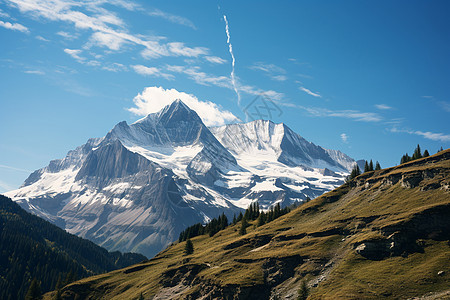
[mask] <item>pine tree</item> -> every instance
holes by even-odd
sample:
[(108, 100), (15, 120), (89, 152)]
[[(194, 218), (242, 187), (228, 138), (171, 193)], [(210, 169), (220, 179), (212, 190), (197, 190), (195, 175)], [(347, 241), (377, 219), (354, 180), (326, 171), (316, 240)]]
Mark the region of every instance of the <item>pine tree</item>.
[(369, 171), (370, 169), (369, 170), (369, 165), (366, 159), (364, 169), (364, 173)]
[(25, 300), (34, 300), (41, 299), (42, 297), (41, 289), (40, 288), (40, 283), (36, 280), (38, 279), (34, 278), (31, 283), (27, 293), (25, 296)]
[(376, 163), (375, 170), (381, 170), (381, 167), (378, 161)]
[(241, 226), (239, 232), (240, 235), (245, 235), (247, 233), (246, 229), (248, 226), (249, 225), (246, 218), (245, 219), (245, 215), (241, 222)]
[(257, 225), (258, 227), (264, 225), (265, 223), (265, 213), (263, 212), (261, 212), (257, 220), (258, 220)]
[(306, 300), (308, 298), (309, 292), (309, 288), (307, 286), (306, 282), (303, 280), (301, 284), (301, 286), (298, 292), (298, 296), (297, 299), (300, 300)]
[(408, 154), (407, 152), (406, 154), (402, 156), (400, 163), (401, 164), (411, 161), (411, 158)]
[(235, 214), (234, 214), (232, 223), (233, 223), (234, 226), (237, 222), (237, 219)]
[(347, 179), (350, 180), (360, 175), (361, 173), (361, 172), (358, 165), (356, 163), (351, 173)]
[(428, 150), (425, 150), (423, 154), (423, 157), (427, 157), (431, 155), (429, 153)]
[(144, 300), (143, 294), (141, 293), (140, 292), (139, 300)]
[(374, 168), (372, 159), (371, 158), (369, 165), (369, 171), (374, 171)]
[(243, 219), (243, 215), (242, 212), (240, 212), (237, 218), (237, 222), (239, 222)]
[(192, 242), (189, 238), (188, 240), (187, 238), (184, 251), (185, 255), (188, 255), (193, 254), (194, 250), (194, 247)]
[(422, 156), (421, 152), (420, 145), (418, 144), (413, 154), (412, 159), (412, 160), (416, 160), (417, 159), (422, 158)]

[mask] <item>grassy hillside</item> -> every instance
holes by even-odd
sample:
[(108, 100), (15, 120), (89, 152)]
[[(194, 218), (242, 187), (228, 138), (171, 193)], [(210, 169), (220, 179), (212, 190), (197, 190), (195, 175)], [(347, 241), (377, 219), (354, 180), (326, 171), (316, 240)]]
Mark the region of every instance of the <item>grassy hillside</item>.
[(64, 288), (63, 299), (69, 299), (90, 297), (94, 299), (138, 299), (142, 293), (144, 299), (195, 299), (199, 298), (252, 299), (286, 298), (295, 300), (302, 281), (306, 282), (309, 289), (309, 299), (378, 299), (383, 298), (400, 299), (445, 292), (450, 289), (450, 149), (436, 155), (391, 168), (365, 173), (336, 189), (299, 207), (291, 212), (261, 227), (252, 224), (243, 236), (239, 236), (239, 224), (231, 226), (211, 237), (204, 235), (193, 238), (194, 254), (184, 255), (185, 242), (176, 243), (149, 261), (120, 270), (80, 280)]
[(40, 282), (41, 290), (45, 292), (53, 290), (59, 281), (71, 281), (75, 278), (85, 277), (122, 268), (146, 259), (145, 257), (139, 254), (111, 252), (87, 240), (77, 237), (42, 219), (27, 212), (9, 198), (0, 195), (0, 299), (23, 299), (33, 278)]

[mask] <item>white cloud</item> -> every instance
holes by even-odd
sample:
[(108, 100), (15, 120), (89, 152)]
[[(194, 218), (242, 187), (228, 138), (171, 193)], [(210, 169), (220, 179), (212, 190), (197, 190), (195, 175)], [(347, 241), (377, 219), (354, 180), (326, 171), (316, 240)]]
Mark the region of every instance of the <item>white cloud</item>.
[(261, 95), (263, 95), (268, 98), (275, 101), (279, 101), (283, 99), (284, 98), (284, 94), (271, 90), (264, 90), (257, 88), (253, 86), (245, 85), (239, 85), (239, 90), (244, 92), (250, 95), (256, 96)]
[(212, 85), (233, 90), (236, 86), (236, 89), (247, 94), (255, 96), (263, 94), (267, 97), (273, 100), (281, 100), (284, 96), (284, 94), (271, 90), (263, 90), (253, 86), (245, 85), (240, 85), (238, 81), (234, 87), (229, 77), (223, 76), (217, 76), (209, 74), (202, 72), (198, 66), (189, 66), (191, 67), (177, 66), (170, 65), (166, 67), (168, 71), (178, 73), (182, 73), (186, 75), (197, 83), (203, 85), (209, 86)]
[(258, 62), (251, 66), (250, 69), (262, 71), (268, 73), (276, 73), (285, 74), (286, 72), (286, 70), (280, 67), (273, 64), (267, 64), (262, 62)]
[(345, 143), (349, 142), (348, 141), (348, 135), (346, 133), (342, 133), (340, 136), (342, 141)]
[(230, 78), (225, 76), (216, 76), (200, 71), (200, 68), (196, 66), (189, 67), (179, 66), (171, 66), (167, 66), (167, 70), (173, 72), (186, 74), (189, 78), (193, 80), (197, 83), (203, 85), (212, 85), (232, 89), (232, 84), (231, 86)]
[(76, 29), (90, 30), (94, 33), (93, 38), (103, 46), (107, 46), (112, 50), (119, 50), (122, 44), (128, 43), (144, 47), (140, 54), (145, 58), (155, 58), (163, 56), (182, 56), (186, 55), (190, 57), (206, 54), (209, 50), (203, 47), (195, 47), (193, 48), (185, 47), (183, 43), (174, 42), (170, 44), (160, 44), (155, 37), (145, 37), (141, 35), (129, 33), (124, 22), (113, 13), (102, 7), (102, 5), (110, 4), (123, 7), (127, 9), (134, 10), (141, 9), (139, 5), (128, 5), (125, 1), (117, 0), (110, 2), (104, 0), (92, 1), (81, 1), (81, 2), (65, 0), (5, 0), (15, 6), (23, 13), (27, 13), (34, 17), (52, 21), (60, 21), (73, 24)]
[(10, 18), (10, 15), (2, 10), (0, 8), (0, 17), (9, 18)]
[(3, 27), (7, 29), (18, 31), (22, 32), (27, 33), (29, 32), (28, 28), (23, 25), (18, 23), (14, 23), (6, 22), (0, 20), (0, 27)]
[(257, 71), (261, 71), (269, 77), (274, 80), (279, 81), (285, 81), (289, 78), (285, 75), (287, 73), (286, 70), (280, 67), (273, 64), (269, 64), (261, 62), (258, 62), (249, 68)]
[(108, 33), (100, 32), (96, 32), (91, 35), (90, 41), (87, 45), (87, 48), (90, 48), (90, 45), (93, 44), (102, 47), (106, 47), (110, 49), (110, 50), (114, 50), (116, 51), (121, 49), (121, 47), (126, 41), (120, 37), (116, 35)]
[(153, 67), (148, 67), (141, 65), (133, 65), (131, 66), (135, 72), (141, 75), (147, 76), (162, 77), (169, 80), (174, 78), (174, 76), (170, 74), (163, 73), (159, 68)]
[(209, 62), (217, 64), (223, 64), (227, 62), (226, 60), (216, 56), (205, 56), (205, 59)]
[(356, 121), (371, 122), (378, 122), (382, 120), (381, 116), (375, 113), (367, 112), (361, 112), (357, 110), (332, 110), (324, 108), (311, 107), (307, 107), (298, 105), (288, 105), (291, 106), (296, 107), (307, 111), (310, 115), (320, 117), (337, 117), (349, 119), (352, 119)]
[(75, 59), (79, 62), (83, 62), (85, 59), (85, 58), (80, 56), (82, 50), (76, 49), (67, 49), (67, 48), (63, 51)]
[(445, 101), (439, 101), (437, 102), (440, 107), (444, 110), (448, 112), (450, 112), (450, 103)]
[(51, 41), (39, 35), (35, 37), (37, 38), (36, 39), (40, 40), (41, 41), (47, 42)]
[(399, 129), (395, 127), (394, 127), (390, 129), (391, 132), (398, 133), (408, 133), (408, 134), (421, 136), (427, 139), (435, 141), (446, 142), (450, 142), (450, 135), (448, 134), (439, 133), (435, 133), (427, 131), (427, 132), (417, 130)]
[(44, 75), (46, 74), (42, 71), (38, 70), (26, 70), (28, 71), (24, 71), (24, 73), (29, 74)]
[(164, 12), (158, 9), (153, 9), (152, 11), (148, 12), (148, 15), (158, 17), (160, 17), (174, 23), (182, 25), (196, 29), (195, 25), (188, 19), (183, 17)]
[(58, 35), (66, 39), (71, 40), (78, 38), (79, 37), (75, 34), (72, 34), (64, 31), (60, 31), (56, 33)]
[(310, 90), (304, 87), (300, 87), (299, 89), (304, 92), (312, 96), (322, 98), (322, 96), (318, 93), (313, 92)]
[(172, 42), (167, 44), (168, 46), (169, 51), (176, 56), (197, 57), (201, 55), (205, 55), (209, 53), (209, 49), (203, 47), (199, 47), (191, 48), (184, 45), (184, 43), (180, 42)]
[(271, 78), (277, 81), (286, 81), (288, 79), (287, 76), (283, 75), (273, 75), (275, 76), (271, 76)]
[(213, 102), (207, 101), (201, 101), (193, 95), (178, 91), (174, 89), (165, 89), (161, 87), (147, 87), (132, 100), (136, 106), (128, 109), (128, 110), (133, 113), (140, 116), (144, 116), (148, 114), (157, 112), (177, 99), (181, 100), (189, 107), (195, 111), (207, 126), (217, 126), (232, 122), (238, 121), (238, 118), (228, 111), (223, 109)]
[(413, 134), (415, 134), (431, 140), (445, 142), (450, 142), (450, 135), (448, 134), (438, 133), (428, 132), (418, 131), (414, 131)]
[(392, 107), (384, 104), (376, 104), (375, 107), (381, 110), (388, 110), (392, 109)]
[(118, 63), (113, 63), (102, 67), (102, 69), (113, 72), (126, 71), (128, 70), (127, 67), (122, 64)]

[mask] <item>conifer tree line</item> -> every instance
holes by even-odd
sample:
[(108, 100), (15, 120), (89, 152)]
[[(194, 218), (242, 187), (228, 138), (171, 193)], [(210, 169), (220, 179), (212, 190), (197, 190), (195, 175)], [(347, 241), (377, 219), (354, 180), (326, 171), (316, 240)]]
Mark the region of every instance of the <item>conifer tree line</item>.
[(377, 160), (374, 168), (373, 160), (371, 158), (370, 162), (366, 160), (365, 162), (364, 171), (365, 172), (361, 172), (360, 168), (359, 168), (358, 164), (355, 164), (349, 176), (346, 177), (345, 181), (347, 182), (352, 179), (358, 176), (363, 173), (368, 172), (370, 172), (376, 170), (381, 170), (381, 166), (379, 162)]
[[(278, 203), (265, 212), (261, 210), (258, 202), (254, 202), (246, 209), (244, 213), (240, 212), (238, 216), (234, 215), (231, 225), (235, 225), (241, 221), (240, 231), (239, 232), (241, 235), (246, 234), (246, 228), (250, 225), (249, 221), (253, 221), (257, 220), (256, 226), (261, 226), (276, 219), (277, 218), (289, 212), (299, 205), (294, 204), (285, 208), (281, 208), (280, 204)], [(223, 212), (218, 218), (214, 218), (205, 225), (198, 223), (188, 227), (180, 233), (178, 241), (182, 242), (197, 236), (207, 234), (211, 236), (224, 229), (230, 225), (226, 216)]]
[[(366, 159), (364, 167), (364, 172), (361, 172), (361, 171), (358, 165), (356, 163), (355, 165), (351, 172), (349, 176), (346, 177), (346, 182), (358, 176), (363, 173), (372, 171), (377, 170), (381, 170), (381, 166), (377, 160), (374, 168), (373, 162), (371, 159), (369, 163)], [(430, 156), (428, 150), (425, 150), (422, 154), (421, 149), (419, 143), (414, 151), (412, 156), (409, 156), (408, 153), (404, 154), (400, 160), (400, 164), (401, 164), (418, 159)], [(436, 153), (438, 153), (443, 150), (442, 146), (438, 152)]]
[[(400, 165), (401, 164), (418, 159), (430, 156), (428, 150), (425, 150), (422, 155), (420, 145), (418, 144), (412, 156), (409, 156), (408, 153), (404, 154), (401, 159), (400, 161)], [(443, 151), (442, 146), (438, 152)]]
[(224, 213), (217, 218), (214, 218), (204, 226), (202, 223), (197, 223), (193, 225), (188, 227), (180, 233), (179, 238), (179, 242), (185, 241), (196, 236), (207, 234), (211, 237), (221, 230), (225, 229), (229, 224), (228, 219)]
[(77, 279), (117, 269), (144, 260), (145, 256), (137, 254), (122, 254), (118, 252), (109, 252), (91, 242), (69, 234), (60, 228), (44, 220), (25, 211), (17, 204), (7, 197), (0, 195), (0, 299), (38, 299), (42, 293), (61, 288), (65, 285)]

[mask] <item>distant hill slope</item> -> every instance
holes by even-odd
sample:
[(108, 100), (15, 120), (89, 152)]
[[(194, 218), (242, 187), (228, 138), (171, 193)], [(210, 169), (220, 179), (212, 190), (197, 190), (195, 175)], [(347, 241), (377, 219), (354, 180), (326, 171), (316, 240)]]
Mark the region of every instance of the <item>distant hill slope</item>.
[(7, 197), (0, 195), (0, 299), (23, 299), (32, 279), (35, 278), (41, 282), (41, 288), (44, 292), (55, 289), (58, 279), (65, 280), (69, 272), (73, 272), (75, 276), (79, 278), (110, 271), (128, 266), (146, 259), (143, 255), (130, 253), (124, 254), (117, 252), (109, 252), (89, 241), (75, 236), (44, 220), (25, 211), (17, 204)]
[(211, 237), (204, 235), (193, 238), (194, 253), (187, 256), (183, 254), (186, 242), (175, 244), (148, 261), (134, 266), (81, 280), (65, 287), (63, 293), (63, 299), (72, 299), (76, 297), (98, 299), (137, 299), (142, 294), (145, 299), (195, 299), (199, 298), (246, 299), (267, 299), (271, 298), (296, 299), (302, 281), (307, 282), (310, 294), (308, 299), (403, 299), (435, 293), (447, 294), (450, 286), (450, 149), (432, 156), (395, 167), (366, 173), (332, 191), (301, 206), (290, 213), (260, 227), (251, 225), (243, 237), (238, 234), (240, 224), (231, 226)]

